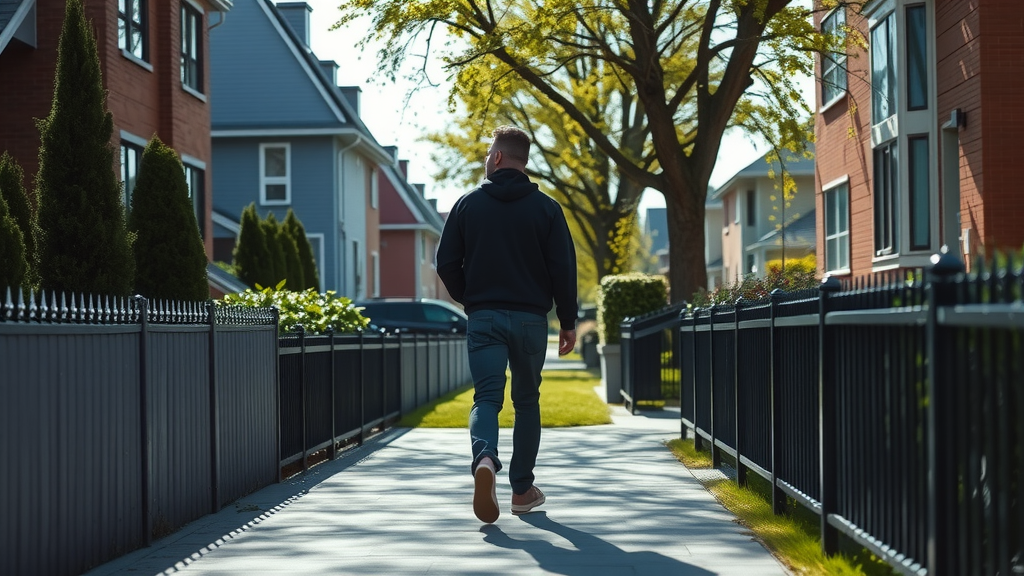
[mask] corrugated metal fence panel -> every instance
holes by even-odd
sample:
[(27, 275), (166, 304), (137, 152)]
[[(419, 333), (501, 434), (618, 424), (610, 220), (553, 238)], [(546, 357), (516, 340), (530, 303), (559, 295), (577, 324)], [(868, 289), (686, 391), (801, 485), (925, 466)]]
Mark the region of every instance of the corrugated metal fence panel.
[(440, 345), (438, 340), (433, 338), (428, 338), (426, 355), (427, 357), (425, 364), (427, 368), (427, 387), (428, 393), (427, 400), (428, 402), (437, 398), (441, 395), (441, 386), (442, 382), (440, 376)]
[(276, 325), (244, 327), (218, 327), (216, 337), (216, 359), (219, 442), (219, 504), (224, 505), (277, 481), (279, 472), (279, 428), (277, 407), (278, 397), (276, 367), (278, 359)]
[(401, 342), (400, 362), (401, 368), (401, 411), (406, 414), (412, 411), (419, 405), (417, 401), (419, 392), (418, 381), (418, 367), (416, 361), (417, 343), (414, 338), (403, 336)]
[(364, 339), (362, 377), (364, 382), (363, 389), (363, 425), (384, 417), (384, 366), (383, 343), (382, 337), (375, 336)]
[(329, 337), (306, 337), (307, 352), (305, 362), (305, 397), (306, 439), (307, 449), (331, 441), (333, 432), (332, 427), (332, 410), (331, 399), (333, 380)]
[(151, 464), (150, 473), (150, 507), (153, 520), (153, 537), (158, 538), (169, 534), (189, 522), (210, 512), (212, 503), (211, 484), (212, 476), (211, 457), (209, 345), (209, 327), (200, 326), (191, 331), (182, 326), (167, 327), (151, 326), (146, 350), (148, 419)]
[(3, 469), (0, 473), (0, 574), (75, 575), (144, 545), (141, 496), (140, 401), (139, 397), (138, 326), (88, 327), (69, 333), (67, 327), (0, 325), (0, 361), (4, 375), (0, 390), (0, 422)]
[(303, 355), (297, 352), (299, 348), (298, 343), (282, 340), (282, 351), (286, 348), (285, 343), (290, 352), (293, 348), (297, 353), (281, 354), (279, 365), (279, 404), (278, 408), (281, 426), (281, 458), (285, 460), (301, 453), (303, 449), (303, 428), (302, 424), (303, 412), (302, 370), (303, 362)]
[(403, 386), (402, 377), (402, 350), (400, 340), (396, 337), (387, 343), (384, 353), (384, 376), (385, 394), (384, 411), (389, 415), (401, 411)]

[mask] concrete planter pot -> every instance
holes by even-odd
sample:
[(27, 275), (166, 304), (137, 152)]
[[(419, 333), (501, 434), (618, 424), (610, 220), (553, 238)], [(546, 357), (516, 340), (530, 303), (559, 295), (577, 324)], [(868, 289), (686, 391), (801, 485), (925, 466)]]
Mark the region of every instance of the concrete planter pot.
[(598, 345), (598, 352), (600, 356), (600, 361), (602, 381), (605, 390), (606, 402), (611, 403), (620, 403), (624, 401), (621, 395), (622, 374), (621, 365), (621, 348), (620, 344), (606, 344), (602, 345)]

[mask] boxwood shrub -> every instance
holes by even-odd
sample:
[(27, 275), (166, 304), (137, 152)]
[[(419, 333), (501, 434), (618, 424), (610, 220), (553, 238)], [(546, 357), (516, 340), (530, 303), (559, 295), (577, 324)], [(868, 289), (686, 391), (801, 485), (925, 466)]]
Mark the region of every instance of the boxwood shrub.
[(667, 282), (664, 276), (635, 273), (618, 275), (608, 275), (601, 280), (598, 291), (598, 310), (597, 314), (598, 330), (601, 344), (617, 344), (620, 340), (620, 324), (625, 318), (637, 316), (658, 310), (667, 305)]

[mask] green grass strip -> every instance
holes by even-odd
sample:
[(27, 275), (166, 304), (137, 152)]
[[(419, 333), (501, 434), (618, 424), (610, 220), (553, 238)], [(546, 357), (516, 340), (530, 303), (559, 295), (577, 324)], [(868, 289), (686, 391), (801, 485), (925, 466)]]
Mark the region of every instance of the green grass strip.
[[(543, 372), (540, 390), (541, 421), (543, 427), (564, 427), (597, 425), (611, 423), (609, 406), (595, 393), (594, 388), (600, 384), (600, 375), (594, 370), (548, 370)], [(473, 403), (474, 388), (470, 386), (449, 393), (430, 404), (421, 407), (402, 418), (398, 425), (404, 427), (452, 428), (467, 428), (469, 413)], [(511, 386), (510, 379), (505, 388), (505, 401), (499, 416), (499, 427), (511, 428), (515, 419), (510, 396)]]
[[(742, 524), (751, 530), (777, 558), (797, 574), (817, 575), (888, 576), (897, 574), (892, 568), (866, 550), (847, 543), (846, 550), (827, 558), (821, 549), (817, 516), (791, 502), (788, 511), (782, 515), (774, 515), (768, 496), (770, 484), (756, 474), (749, 473), (747, 487), (739, 487), (735, 481), (724, 479), (701, 482), (716, 498), (722, 505), (736, 516)], [(695, 450), (692, 440), (687, 441), (676, 439), (668, 442), (668, 446), (679, 460), (690, 469), (711, 469), (711, 457), (709, 453)]]

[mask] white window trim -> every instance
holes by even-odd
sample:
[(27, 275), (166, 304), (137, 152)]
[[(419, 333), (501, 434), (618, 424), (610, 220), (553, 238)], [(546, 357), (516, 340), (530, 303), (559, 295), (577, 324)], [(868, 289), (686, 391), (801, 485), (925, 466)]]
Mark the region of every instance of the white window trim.
[(380, 256), (378, 251), (371, 251), (371, 255), (373, 271), (372, 270), (374, 283), (373, 292), (372, 296), (375, 298), (380, 298)]
[(372, 168), (370, 178), (371, 182), (370, 199), (370, 206), (372, 210), (377, 210), (379, 206), (379, 190), (378, 181), (379, 173), (377, 168)]
[[(277, 143), (261, 143), (259, 147), (259, 170), (260, 192), (260, 204), (264, 206), (278, 206), (291, 204), (291, 176), (292, 172), (291, 165), (290, 143), (284, 142)], [(286, 176), (282, 177), (269, 177), (265, 176), (266, 148), (285, 148), (285, 166)], [(285, 200), (269, 200), (266, 196), (266, 185), (285, 184)]]
[[(850, 240), (851, 227), (849, 177), (846, 175), (830, 182), (822, 188), (822, 201), (824, 216), (822, 223), (822, 227), (824, 242), (824, 271), (826, 275), (847, 275), (851, 274), (852, 258), (852, 248)], [(834, 235), (828, 235), (827, 227), (828, 211), (829, 206), (826, 200), (828, 194), (842, 186), (846, 186), (847, 192), (847, 216), (846, 221), (847, 225), (845, 231)], [(838, 238), (845, 237), (848, 261), (846, 268), (829, 269), (828, 252), (828, 240)]]
[(324, 233), (307, 233), (306, 235), (307, 239), (314, 239), (318, 240), (317, 244), (318, 248), (318, 254), (315, 255), (318, 274), (320, 281), (320, 286), (318, 286), (318, 290), (323, 291), (324, 274), (324, 270), (323, 266), (324, 262), (325, 243), (325, 237)]
[[(900, 267), (928, 266), (930, 254), (935, 252), (940, 241), (939, 178), (938, 162), (932, 161), (929, 165), (929, 196), (930, 246), (926, 249), (909, 250), (911, 243), (909, 222), (910, 210), (909, 136), (928, 135), (929, 159), (938, 159), (940, 135), (938, 129), (937, 78), (934, 10), (934, 0), (885, 0), (868, 3), (862, 14), (868, 18), (868, 33), (884, 19), (895, 13), (896, 41), (894, 57), (898, 64), (897, 91), (898, 106), (895, 113), (881, 123), (871, 126), (871, 151), (895, 140), (900, 151), (897, 204), (900, 214), (898, 237), (899, 253), (872, 257), (872, 272), (878, 272)], [(908, 110), (906, 51), (905, 27), (907, 6), (926, 4), (926, 36), (930, 41), (927, 54), (929, 107), (924, 110)], [(871, 57), (870, 52), (874, 47), (869, 45), (868, 62)], [(873, 195), (875, 183), (872, 176), (871, 184)]]
[[(200, 24), (198, 32), (200, 39), (199, 47), (201, 52), (198, 56), (201, 70), (204, 63), (204, 56), (203, 49), (208, 47), (202, 43), (202, 37), (206, 24), (206, 12), (202, 6), (191, 0), (182, 0), (182, 4), (187, 4), (199, 14)], [(205, 94), (185, 84), (181, 77), (181, 71), (179, 71), (179, 81), (184, 91), (195, 97), (205, 103), (207, 100)], [(184, 22), (180, 22), (179, 25), (182, 31), (184, 30)]]
[[(819, 112), (827, 110), (844, 99), (848, 91), (848, 87), (849, 77), (846, 77), (847, 87), (839, 91), (837, 95), (828, 101), (823, 101)], [(824, 15), (821, 21), (821, 28), (823, 31), (825, 22), (840, 10), (845, 10), (845, 5), (840, 4)], [(842, 56), (842, 61), (835, 64), (843, 69), (843, 74), (847, 75), (847, 66), (849, 55), (845, 53)], [(824, 80), (825, 74), (825, 65), (824, 54), (820, 60), (821, 75)], [(843, 25), (847, 24), (846, 17), (847, 15), (844, 11), (844, 18)], [(823, 92), (819, 95), (823, 96)]]

